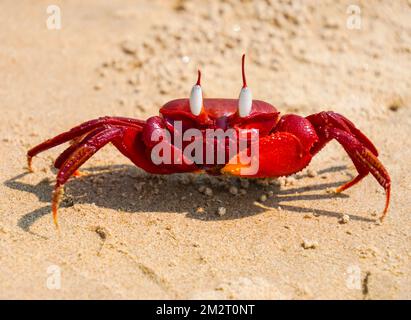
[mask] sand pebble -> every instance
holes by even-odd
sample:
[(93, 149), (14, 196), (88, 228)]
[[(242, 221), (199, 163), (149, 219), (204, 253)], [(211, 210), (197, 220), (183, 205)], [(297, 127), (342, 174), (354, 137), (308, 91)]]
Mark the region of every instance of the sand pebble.
[(101, 78), (105, 78), (107, 75), (107, 71), (105, 70), (101, 70), (99, 71), (99, 75)]
[(335, 194), (336, 192), (335, 188), (327, 188), (326, 191), (326, 193), (331, 194)]
[(286, 177), (285, 181), (285, 185), (288, 186), (292, 186), (296, 183), (296, 179), (293, 177)]
[(401, 108), (403, 107), (404, 103), (401, 98), (396, 98), (392, 100), (388, 107), (390, 111), (396, 112), (397, 111)]
[(188, 64), (190, 61), (190, 57), (188, 56), (183, 56), (181, 59), (184, 64)]
[(348, 223), (350, 219), (349, 215), (345, 214), (339, 219), (339, 223), (344, 224)]
[(213, 194), (213, 190), (211, 188), (207, 187), (206, 187), (204, 191), (204, 194), (208, 196), (212, 196)]
[(224, 207), (218, 207), (217, 212), (218, 215), (221, 216), (222, 216), (226, 214), (226, 208)]
[(237, 195), (238, 193), (238, 188), (234, 186), (232, 186), (229, 188), (229, 192), (233, 195)]
[(316, 241), (304, 239), (302, 243), (301, 242), (301, 246), (305, 249), (314, 249), (318, 247), (318, 242)]
[(121, 43), (120, 46), (122, 50), (125, 54), (134, 55), (136, 54), (137, 50), (136, 45), (130, 41), (125, 41)]
[(307, 171), (307, 176), (310, 177), (315, 177), (317, 176), (317, 172), (315, 170), (309, 169)]
[(291, 186), (295, 184), (296, 179), (292, 177), (280, 177), (279, 179), (278, 177), (278, 181), (277, 185), (280, 186)]
[(94, 230), (102, 240), (106, 240), (107, 238), (110, 234), (110, 233), (105, 227), (97, 226)]

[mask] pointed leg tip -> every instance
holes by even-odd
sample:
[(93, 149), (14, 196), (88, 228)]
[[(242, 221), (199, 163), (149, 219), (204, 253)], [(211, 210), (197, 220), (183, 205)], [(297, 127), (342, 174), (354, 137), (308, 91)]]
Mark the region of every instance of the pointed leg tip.
[(56, 205), (53, 204), (52, 213), (53, 223), (57, 232), (60, 234), (60, 227), (58, 221), (58, 204)]
[(334, 189), (334, 193), (337, 194), (341, 193), (343, 191), (342, 187), (337, 187), (339, 188)]
[(55, 215), (53, 211), (53, 222), (57, 231), (58, 231), (59, 233), (60, 229), (58, 221), (57, 215), (56, 213)]
[(386, 207), (383, 212), (381, 217), (379, 219), (380, 222), (382, 223), (385, 219), (387, 215), (388, 211), (388, 207)]
[(382, 215), (379, 219), (382, 223), (383, 221), (387, 215), (389, 207), (390, 201), (391, 186), (389, 184), (387, 188), (386, 186), (386, 202)]
[(73, 174), (73, 175), (75, 178), (79, 178), (82, 177), (87, 176), (87, 173), (79, 170), (76, 170)]
[(53, 193), (52, 204), (52, 211), (53, 221), (55, 226), (57, 230), (59, 230), (58, 217), (58, 209), (60, 201), (61, 196), (63, 192), (62, 186), (56, 185)]
[(53, 222), (57, 231), (59, 230), (58, 218), (57, 213), (58, 208), (58, 204), (57, 204), (53, 202), (52, 209), (52, 214)]
[(32, 158), (31, 156), (27, 156), (27, 166), (28, 170), (30, 173), (34, 172), (33, 168), (32, 167)]

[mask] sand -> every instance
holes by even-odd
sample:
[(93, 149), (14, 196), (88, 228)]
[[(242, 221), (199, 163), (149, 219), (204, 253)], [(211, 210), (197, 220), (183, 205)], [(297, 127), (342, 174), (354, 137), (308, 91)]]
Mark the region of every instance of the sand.
[[(48, 1), (2, 1), (0, 13), (0, 109), (0, 298), (48, 298), (201, 299), (206, 298), (249, 299), (388, 299), (411, 298), (410, 225), (411, 92), (411, 1), (357, 1), (360, 11), (361, 27), (355, 30), (347, 12), (351, 1), (243, 1), (104, 1), (53, 1), (61, 8), (62, 22), (60, 31), (46, 28)], [(262, 181), (245, 184), (237, 180), (190, 176), (151, 176), (136, 168), (112, 146), (105, 147), (82, 167), (88, 176), (72, 180), (67, 184), (60, 212), (60, 233), (56, 232), (50, 215), (50, 198), (55, 175), (52, 162), (63, 149), (59, 147), (34, 158), (34, 173), (28, 174), (25, 161), (27, 149), (86, 120), (105, 115), (127, 116), (143, 119), (156, 114), (161, 105), (171, 99), (188, 96), (199, 66), (203, 72), (203, 87), (207, 97), (237, 97), (241, 86), (240, 59), (244, 51), (247, 55), (247, 75), (254, 97), (274, 104), (283, 113), (306, 115), (324, 110), (333, 110), (344, 114), (369, 136), (379, 149), (380, 157), (392, 177), (392, 201), (387, 219), (381, 224), (376, 223), (385, 202), (384, 191), (371, 176), (339, 197), (329, 191), (355, 175), (355, 169), (342, 147), (333, 141), (313, 160), (309, 168), (287, 179), (272, 182)]]

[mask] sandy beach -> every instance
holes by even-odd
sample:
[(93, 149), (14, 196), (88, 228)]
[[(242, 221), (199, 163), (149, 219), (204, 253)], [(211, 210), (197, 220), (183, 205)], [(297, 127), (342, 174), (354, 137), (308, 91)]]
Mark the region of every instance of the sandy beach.
[[(53, 11), (48, 1), (3, 1), (0, 5), (0, 264), (0, 299), (43, 299), (411, 299), (411, 217), (410, 213), (411, 103), (411, 1), (358, 1), (352, 8), (352, 1), (159, 1), (96, 1), (53, 1), (60, 11), (61, 26), (49, 21)], [(377, 222), (386, 201), (384, 191), (371, 175), (339, 196), (330, 191), (356, 176), (356, 170), (344, 149), (335, 141), (330, 142), (312, 161), (308, 168), (288, 178), (245, 182), (234, 178), (220, 178), (194, 174), (161, 176), (148, 174), (136, 167), (111, 145), (104, 147), (81, 168), (87, 175), (68, 181), (59, 212), (60, 233), (53, 226), (50, 201), (56, 174), (53, 163), (65, 146), (59, 146), (33, 159), (34, 173), (27, 173), (26, 151), (39, 143), (89, 119), (110, 115), (147, 119), (169, 100), (188, 97), (199, 67), (203, 72), (202, 84), (206, 97), (237, 98), (241, 85), (241, 55), (247, 54), (247, 80), (255, 98), (274, 104), (282, 114), (295, 113), (304, 116), (326, 110), (333, 110), (346, 116), (375, 143), (392, 180), (391, 206), (384, 223)], [(225, 207), (225, 215), (218, 214), (218, 207)]]

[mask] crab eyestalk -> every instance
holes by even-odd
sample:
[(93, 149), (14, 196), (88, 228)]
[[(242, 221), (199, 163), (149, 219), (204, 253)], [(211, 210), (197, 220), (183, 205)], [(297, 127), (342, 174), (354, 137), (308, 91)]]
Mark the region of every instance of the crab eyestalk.
[(240, 117), (245, 117), (249, 115), (251, 111), (252, 107), (252, 93), (248, 86), (247, 87), (245, 72), (245, 54), (243, 54), (242, 59), (242, 76), (243, 84), (242, 88), (240, 92), (238, 106), (238, 112)]
[(203, 95), (201, 87), (201, 72), (202, 71), (198, 70), (198, 78), (196, 83), (192, 88), (189, 101), (190, 103), (190, 109), (193, 115), (198, 116), (199, 116), (203, 108)]

